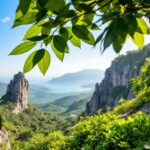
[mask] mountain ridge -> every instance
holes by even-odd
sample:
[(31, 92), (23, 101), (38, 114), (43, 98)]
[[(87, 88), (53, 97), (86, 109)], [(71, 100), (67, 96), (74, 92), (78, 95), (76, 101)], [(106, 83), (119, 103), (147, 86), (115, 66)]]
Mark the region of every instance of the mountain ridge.
[[(67, 73), (58, 77), (52, 78), (52, 79), (48, 81), (48, 83), (57, 84), (63, 83), (68, 84), (70, 84), (70, 81), (71, 79), (74, 84), (76, 81), (76, 84), (83, 80), (87, 82), (87, 79), (89, 82), (89, 75), (91, 79), (91, 83), (95, 82), (93, 81), (100, 79), (98, 80), (102, 79), (104, 72), (104, 71), (97, 69), (86, 69), (76, 72), (71, 73)], [(79, 84), (82, 85), (82, 84), (83, 83)], [(77, 80), (78, 78), (78, 82)], [(97, 79), (94, 79), (95, 78)]]

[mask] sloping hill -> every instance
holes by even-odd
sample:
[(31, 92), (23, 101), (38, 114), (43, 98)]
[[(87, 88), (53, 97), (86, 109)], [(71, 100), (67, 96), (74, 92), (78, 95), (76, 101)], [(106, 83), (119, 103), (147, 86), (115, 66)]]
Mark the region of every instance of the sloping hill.
[(79, 100), (82, 99), (89, 97), (91, 94), (92, 93), (80, 93), (82, 94), (73, 95), (64, 97), (60, 99), (58, 99), (51, 103), (57, 106), (61, 106), (62, 107), (67, 108), (74, 103), (74, 102)]
[[(56, 100), (50, 103), (42, 104), (35, 104), (34, 106), (39, 109), (46, 112), (49, 112), (57, 114), (64, 114), (66, 115), (71, 113), (71, 109), (74, 108), (73, 109), (72, 111), (77, 112), (75, 113), (77, 116), (81, 112), (85, 110), (85, 106), (88, 101), (89, 101), (89, 97), (91, 96), (91, 93), (82, 93), (74, 95), (64, 97)], [(75, 107), (73, 108), (73, 104)]]
[(67, 110), (62, 114), (64, 114), (68, 115), (69, 114), (72, 116), (77, 116), (83, 112), (85, 110), (87, 102), (89, 102), (91, 97), (86, 97), (88, 98), (81, 99), (77, 101), (76, 101), (72, 104), (71, 104)]

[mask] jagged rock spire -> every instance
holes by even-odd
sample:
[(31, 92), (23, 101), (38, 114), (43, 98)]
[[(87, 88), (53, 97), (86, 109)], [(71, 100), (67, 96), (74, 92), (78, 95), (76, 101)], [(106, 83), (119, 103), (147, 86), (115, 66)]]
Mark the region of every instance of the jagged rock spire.
[(27, 80), (25, 78), (24, 74), (21, 72), (17, 73), (19, 74), (14, 75), (14, 76), (13, 80), (11, 80), (7, 87), (6, 95), (8, 96), (9, 100), (15, 103), (16, 103), (16, 107), (15, 108), (13, 111), (14, 113), (18, 113), (21, 112), (27, 108), (28, 107), (27, 103), (28, 105), (28, 88), (29, 84)]

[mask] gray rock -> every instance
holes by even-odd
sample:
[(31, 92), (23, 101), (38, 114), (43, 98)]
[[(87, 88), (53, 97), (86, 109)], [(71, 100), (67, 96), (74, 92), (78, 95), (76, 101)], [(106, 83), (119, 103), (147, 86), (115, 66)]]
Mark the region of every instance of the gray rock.
[(28, 88), (29, 84), (27, 80), (26, 80), (24, 75), (22, 74), (24, 73), (19, 72), (18, 74), (14, 75), (14, 76), (13, 80), (11, 80), (7, 87), (7, 89), (6, 94), (9, 99), (9, 101), (11, 101), (17, 104), (16, 105), (16, 106), (14, 110), (13, 111), (14, 113), (18, 113), (24, 111), (28, 106)]
[(141, 111), (145, 113), (150, 114), (150, 103), (145, 103), (147, 104), (143, 104), (145, 105), (141, 107), (140, 110)]

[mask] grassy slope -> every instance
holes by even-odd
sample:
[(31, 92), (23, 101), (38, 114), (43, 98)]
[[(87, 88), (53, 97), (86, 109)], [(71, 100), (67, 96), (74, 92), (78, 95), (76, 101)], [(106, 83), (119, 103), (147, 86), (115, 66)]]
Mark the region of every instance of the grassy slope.
[[(46, 136), (40, 135), (42, 136), (35, 135), (35, 137), (30, 139), (31, 140), (13, 146), (18, 148), (24, 144), (23, 150), (47, 150), (51, 149), (58, 150), (82, 150), (80, 149), (87, 150), (92, 150), (90, 149), (99, 150), (141, 150), (150, 149), (150, 116), (138, 111), (142, 106), (150, 101), (150, 89), (141, 95), (134, 99), (130, 101), (124, 103), (116, 107), (113, 111), (109, 111), (103, 114), (100, 111), (99, 114), (95, 116), (89, 116), (85, 118), (81, 118), (79, 122), (68, 130), (67, 135), (63, 135), (63, 133), (59, 131), (53, 132)], [(125, 113), (130, 111), (134, 112), (134, 114), (131, 114), (125, 118), (120, 117)]]
[(63, 114), (67, 115), (67, 114), (71, 113), (71, 111), (77, 112), (76, 113), (77, 115), (81, 112), (85, 110), (85, 106), (87, 102), (88, 100), (89, 102), (89, 98), (91, 94), (92, 93), (80, 93), (82, 94), (73, 95), (64, 97), (54, 101), (54, 102), (43, 104), (33, 105), (37, 108), (38, 108), (43, 111), (48, 112), (54, 113), (57, 114)]
[(10, 134), (11, 140), (16, 139), (23, 139), (23, 140), (27, 139), (36, 133), (48, 134), (49, 132), (54, 131), (59, 128), (61, 130), (63, 130), (69, 125), (67, 121), (62, 117), (46, 113), (44, 113), (32, 107), (31, 106), (22, 113), (18, 114), (13, 114), (12, 111), (13, 107), (14, 109), (14, 105), (11, 103), (6, 103), (8, 104), (0, 105), (0, 113), (2, 117), (3, 121), (3, 127), (7, 129), (8, 130)]
[(71, 105), (69, 107), (64, 113), (64, 116), (66, 114), (70, 114), (79, 115), (80, 114), (85, 110), (87, 102), (91, 101), (90, 100), (90, 97), (86, 97), (88, 98), (81, 99), (78, 101), (76, 101)]

